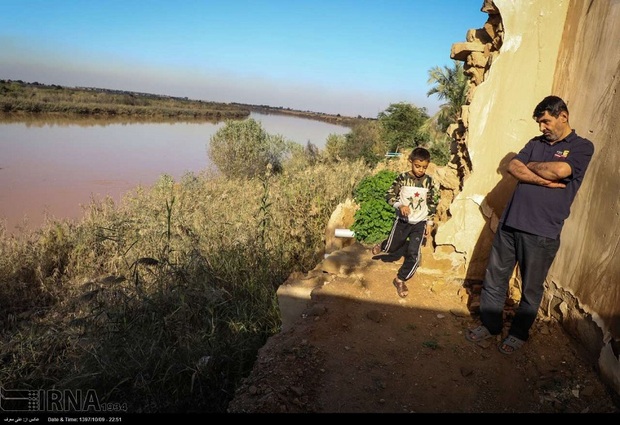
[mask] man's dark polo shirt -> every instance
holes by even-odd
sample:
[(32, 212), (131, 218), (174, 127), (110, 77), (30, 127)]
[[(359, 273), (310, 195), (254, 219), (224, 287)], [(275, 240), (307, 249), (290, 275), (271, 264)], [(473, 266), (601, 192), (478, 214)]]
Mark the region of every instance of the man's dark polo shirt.
[(573, 173), (561, 182), (566, 184), (566, 188), (549, 188), (537, 185), (519, 182), (516, 187), (511, 200), (506, 207), (500, 221), (509, 226), (522, 231), (555, 239), (559, 237), (565, 219), (569, 216), (571, 205), (580, 186), (594, 151), (592, 142), (577, 135), (573, 130), (566, 138), (551, 145), (542, 136), (531, 139), (514, 158), (524, 163), (537, 162), (566, 161), (571, 167)]

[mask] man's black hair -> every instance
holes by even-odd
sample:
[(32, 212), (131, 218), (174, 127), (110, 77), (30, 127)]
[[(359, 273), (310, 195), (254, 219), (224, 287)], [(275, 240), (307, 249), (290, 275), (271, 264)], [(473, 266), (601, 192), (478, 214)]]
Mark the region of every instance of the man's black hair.
[(565, 112), (568, 116), (568, 109), (566, 104), (560, 97), (556, 96), (546, 96), (535, 108), (533, 114), (533, 119), (539, 118), (544, 115), (545, 112), (547, 112), (552, 116), (557, 118), (561, 112)]

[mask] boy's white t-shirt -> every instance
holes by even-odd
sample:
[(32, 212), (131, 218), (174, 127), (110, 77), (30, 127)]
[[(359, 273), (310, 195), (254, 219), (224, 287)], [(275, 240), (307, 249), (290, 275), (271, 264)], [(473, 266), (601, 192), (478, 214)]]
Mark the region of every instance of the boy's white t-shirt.
[(402, 186), (400, 192), (399, 204), (409, 206), (410, 210), (408, 217), (408, 223), (414, 224), (427, 219), (428, 215), (427, 194), (429, 190), (428, 188), (409, 186)]

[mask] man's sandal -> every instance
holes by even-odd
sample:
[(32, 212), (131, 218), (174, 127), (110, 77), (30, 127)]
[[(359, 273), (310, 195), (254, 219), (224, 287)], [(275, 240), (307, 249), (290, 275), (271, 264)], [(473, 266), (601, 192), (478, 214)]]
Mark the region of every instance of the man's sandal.
[(491, 334), (487, 328), (483, 324), (473, 329), (469, 329), (465, 334), (465, 337), (468, 341), (473, 342), (479, 342), (493, 337), (496, 335)]
[(509, 336), (502, 341), (502, 342), (498, 347), (499, 351), (504, 354), (510, 355), (517, 350), (522, 347), (525, 341), (517, 338), (513, 336)]
[(408, 294), (408, 288), (405, 283), (405, 282), (397, 278), (393, 279), (393, 283), (397, 290), (398, 295), (402, 298), (405, 298)]
[(378, 255), (382, 253), (381, 244), (382, 243), (377, 243), (379, 244), (374, 245), (371, 251), (373, 255)]

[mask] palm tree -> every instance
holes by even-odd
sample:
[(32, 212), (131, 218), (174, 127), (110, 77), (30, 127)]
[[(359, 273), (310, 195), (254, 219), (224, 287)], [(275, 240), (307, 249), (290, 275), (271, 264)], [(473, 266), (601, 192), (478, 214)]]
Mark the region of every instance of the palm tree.
[(436, 94), (440, 100), (446, 100), (447, 102), (441, 105), (438, 113), (434, 117), (441, 131), (445, 131), (450, 124), (456, 122), (460, 116), (461, 108), (466, 102), (469, 87), (467, 78), (463, 71), (463, 66), (461, 62), (454, 60), (452, 68), (445, 66), (441, 69), (438, 65), (429, 70), (429, 77), (427, 82), (434, 85), (427, 93), (427, 97)]

